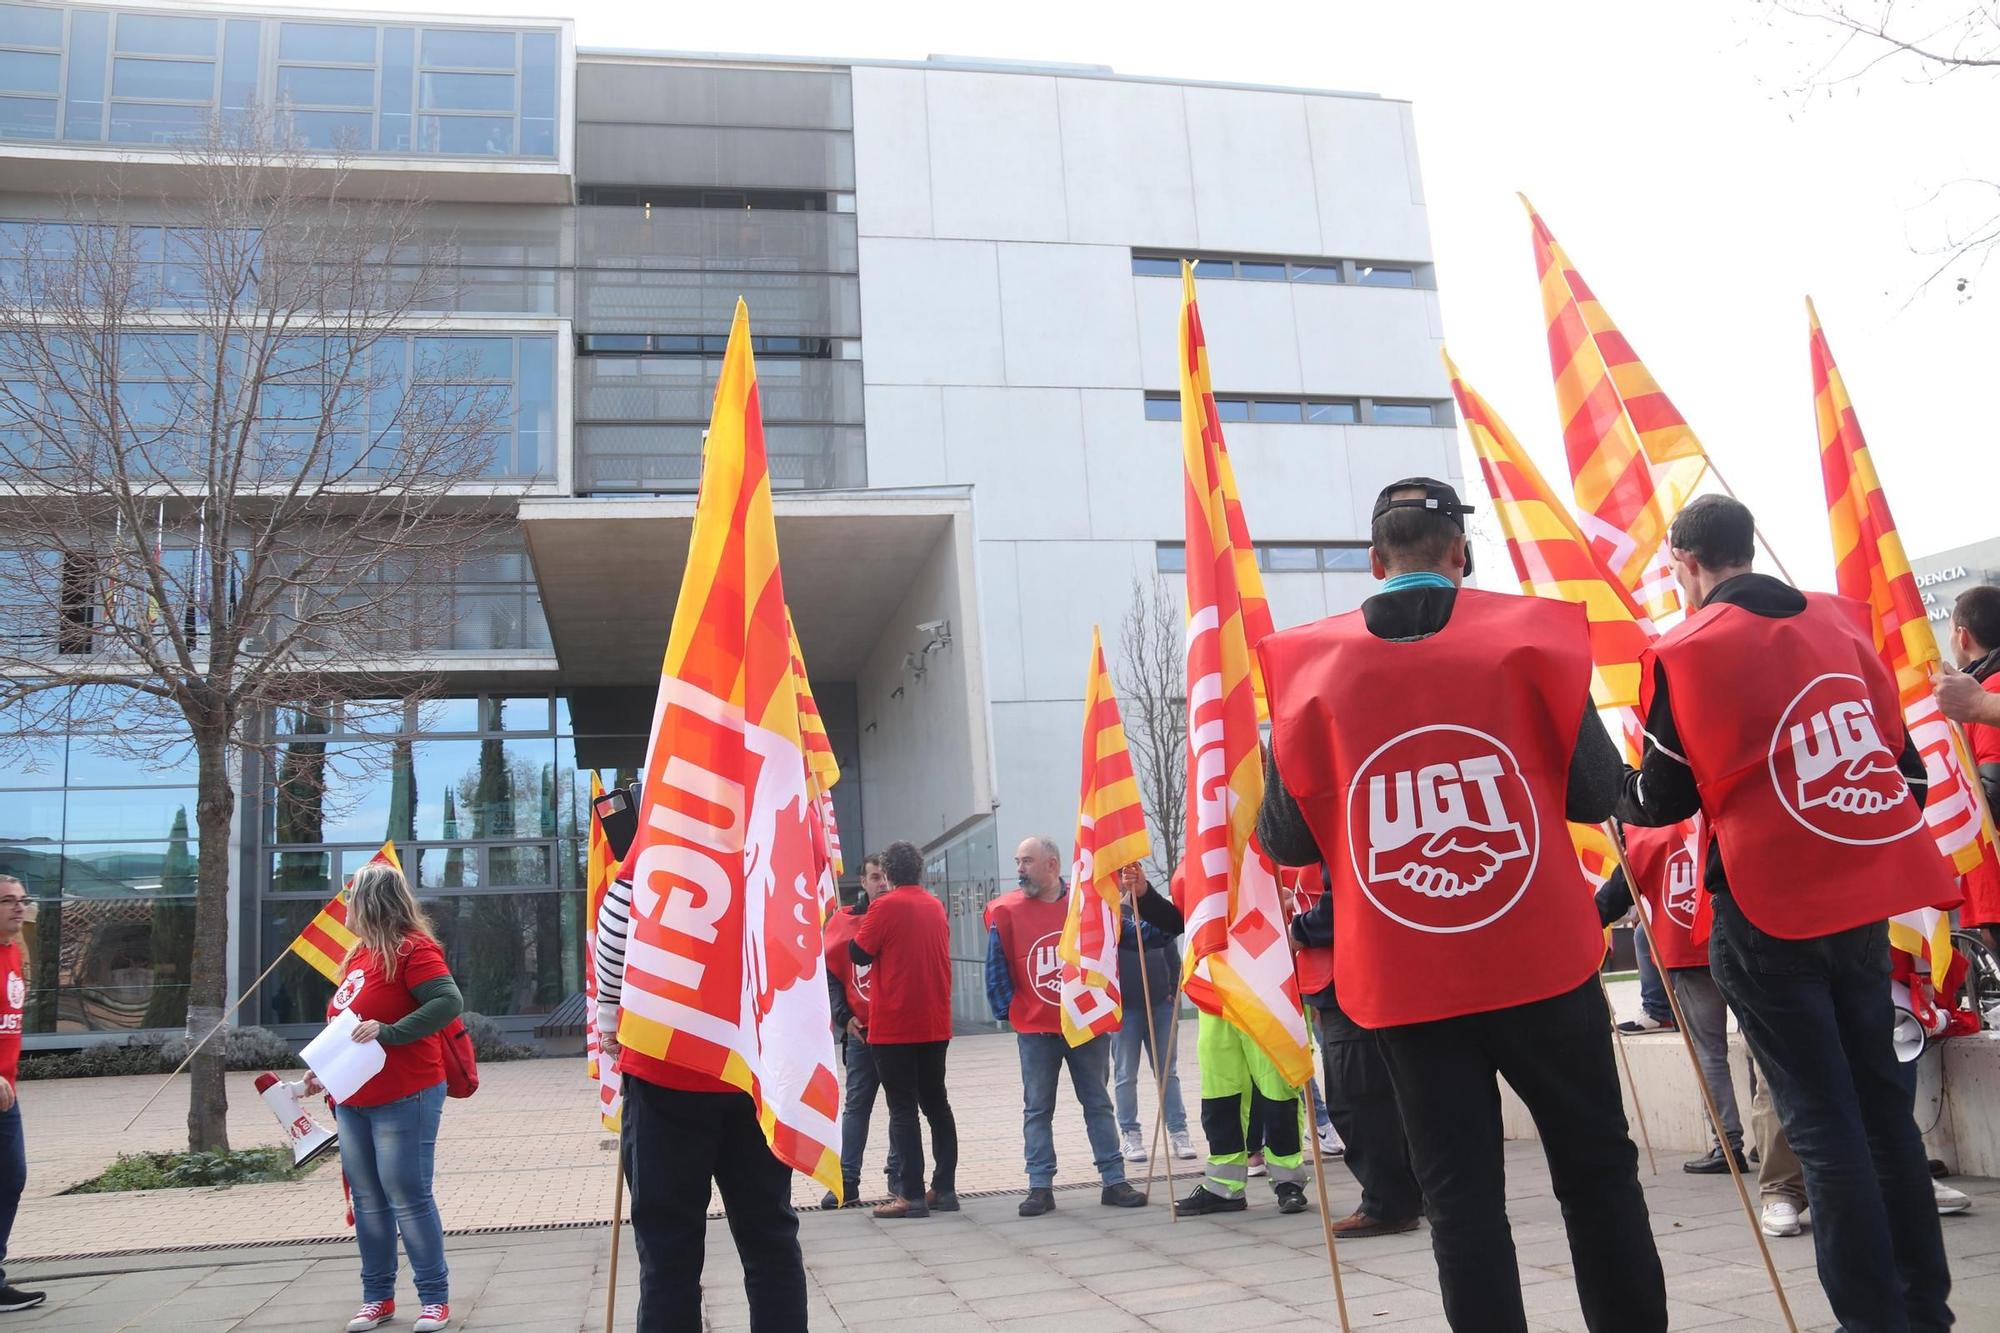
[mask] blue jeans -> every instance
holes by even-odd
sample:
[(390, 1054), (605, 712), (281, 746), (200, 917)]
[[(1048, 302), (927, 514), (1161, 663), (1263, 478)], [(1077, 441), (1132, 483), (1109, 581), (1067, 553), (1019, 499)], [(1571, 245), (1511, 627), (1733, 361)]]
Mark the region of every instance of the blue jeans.
[(1658, 1023), (1665, 1024), (1672, 1022), (1672, 1007), (1666, 993), (1665, 981), (1652, 956), (1647, 936), (1643, 930), (1634, 931), (1634, 953), (1640, 988), (1641, 1013)]
[(414, 1282), (421, 1304), (448, 1303), (448, 1272), (441, 1218), (432, 1194), (435, 1145), (447, 1088), (443, 1084), (377, 1107), (338, 1106), (336, 1111), (342, 1166), (351, 1189), (357, 1239), (361, 1253), (363, 1302), (393, 1299), (396, 1283), (398, 1234), (409, 1257)]
[(1058, 1166), (1052, 1130), (1059, 1074), (1064, 1065), (1068, 1065), (1072, 1087), (1081, 1106), (1094, 1163), (1105, 1186), (1123, 1182), (1125, 1175), (1112, 1101), (1107, 1085), (1111, 1042), (1101, 1036), (1072, 1049), (1063, 1035), (1017, 1033), (1024, 1097), (1024, 1151), (1030, 1188), (1051, 1188)]
[[(0, 1114), (0, 1264), (4, 1261), (18, 1207), (25, 1185), (27, 1170), (21, 1113), (18, 1103)], [(4, 1268), (0, 1268), (0, 1286), (6, 1286)]]
[[(843, 1106), (841, 1163), (846, 1197), (850, 1200), (856, 1197), (874, 1106), (881, 1086), (872, 1049), (864, 1039), (849, 1034), (842, 1038), (846, 1083)], [(896, 1194), (901, 1184), (900, 1158), (892, 1138), (888, 1151), (887, 1178), (891, 1194)]]
[[(1119, 1031), (1112, 1033), (1116, 1119), (1120, 1131), (1139, 1133), (1141, 1129), (1137, 1104), (1139, 1056), (1143, 1048), (1156, 1075), (1160, 1064), (1154, 1045), (1155, 1033), (1161, 1046), (1169, 1046), (1178, 995), (1155, 1004), (1149, 1021), (1144, 1008), (1127, 1005)], [(1186, 1132), (1187, 1123), (1173, 1049), (1167, 1051), (1164, 1102), (1168, 1132), (1176, 1134)]]
[(1899, 1064), (1894, 1053), (1886, 923), (1800, 940), (1774, 938), (1750, 923), (1729, 895), (1715, 895), (1710, 955), (1713, 979), (1734, 1012), (1770, 1090), (1787, 1137), (1803, 1168), (1819, 1277), (1834, 1313), (1846, 1333), (1931, 1333), (1950, 1327), (1949, 1274), (1924, 1146), (1913, 1116), (1914, 1067)]

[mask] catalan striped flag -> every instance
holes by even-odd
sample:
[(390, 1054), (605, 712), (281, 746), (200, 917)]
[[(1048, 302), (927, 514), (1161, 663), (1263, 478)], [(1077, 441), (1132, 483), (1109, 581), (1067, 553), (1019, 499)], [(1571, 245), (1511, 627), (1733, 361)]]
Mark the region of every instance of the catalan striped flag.
[(807, 767), (807, 784), (811, 805), (809, 813), (823, 921), (839, 908), (838, 881), (844, 867), (830, 789), (840, 780), (840, 770), (814, 696), (789, 608), (785, 609), (793, 683), (797, 701), (801, 739)]
[(1580, 866), (1594, 891), (1606, 882), (1618, 865), (1616, 851), (1603, 827), (1595, 824), (1582, 824), (1571, 822), (1568, 827), (1572, 842), (1576, 849)]
[(692, 1071), (749, 1093), (773, 1156), (841, 1195), (839, 1097), (824, 963), (809, 785), (747, 308), (739, 299), (716, 390), (686, 566), (664, 660), (636, 836), (625, 866), (635, 889), (618, 1036), (630, 1059)]
[[(1961, 736), (1938, 709), (1931, 690), (1939, 654), (1921, 597), (1847, 391), (1819, 321), (1809, 299), (1810, 349), (1820, 457), (1834, 551), (1837, 592), (1869, 605), (1879, 655), (1895, 675), (1909, 733), (1923, 755), (1931, 787), (1923, 812), (1940, 850), (1958, 877), (2000, 872), (2000, 845)], [(1929, 957), (1934, 983), (1942, 987), (1953, 960), (1948, 916), (1927, 908), (1890, 920), (1891, 943), (1916, 957)]]
[(1113, 684), (1104, 657), (1100, 633), (1094, 625), (1089, 679), (1085, 696), (1078, 823), (1067, 912), (1058, 947), (1060, 966), (1060, 1013), (1063, 1034), (1072, 1047), (1117, 1029), (1123, 1017), (1118, 958), (1121, 921), (1119, 871), (1142, 861), (1152, 851), (1145, 816)]
[[(585, 959), (594, 959), (597, 920), (602, 898), (609, 884), (610, 850), (596, 808), (597, 801), (605, 792), (597, 771), (592, 770), (590, 777), (590, 808), (588, 828), (585, 883), (586, 899), (584, 917)], [(595, 1015), (597, 992), (594, 965), (584, 967), (586, 992), (585, 1035), (587, 1074), (593, 1081), (599, 1077), (601, 1042)]]
[[(336, 985), (342, 981), (341, 966), (358, 939), (348, 927), (346, 894), (348, 885), (344, 883), (341, 889), (301, 932), (289, 947), (291, 951)], [(371, 859), (371, 863), (382, 862), (392, 865), (400, 872), (402, 868), (393, 841), (386, 843)]]
[(1638, 706), (1641, 657), (1653, 635), (1652, 624), (1612, 573), (1499, 415), (1467, 384), (1447, 354), (1443, 359), (1524, 593), (1581, 603), (1587, 612), (1593, 659), (1592, 694), (1599, 708)]
[(1181, 905), (1187, 917), (1186, 993), (1200, 1010), (1228, 1020), (1250, 1038), (1296, 1087), (1311, 1075), (1311, 1060), (1275, 866), (1254, 838), (1254, 823), (1264, 790), (1259, 730), (1261, 681), (1252, 635), (1269, 628), (1270, 614), (1245, 587), (1242, 571), (1253, 553), (1239, 504), (1231, 508), (1226, 452), (1214, 403), (1191, 266), (1184, 262), (1180, 338), (1180, 382), (1186, 534), (1188, 741), (1187, 855)]
[(1629, 344), (1525, 196), (1547, 325), (1547, 337), (1574, 496), (1594, 550), (1651, 619), (1660, 619), (1680, 605), (1663, 542), (1669, 525), (1699, 483), (1707, 458), (1697, 438)]

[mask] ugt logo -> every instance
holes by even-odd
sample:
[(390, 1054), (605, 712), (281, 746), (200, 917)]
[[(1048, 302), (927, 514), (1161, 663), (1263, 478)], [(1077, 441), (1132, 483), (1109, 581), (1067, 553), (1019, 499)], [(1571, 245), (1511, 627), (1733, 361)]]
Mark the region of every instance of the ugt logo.
[(1919, 828), (1923, 817), (1897, 764), (1897, 757), (1882, 740), (1864, 680), (1851, 674), (1828, 673), (1815, 678), (1790, 702), (1771, 738), (1768, 767), (1779, 798), (1794, 819), (1823, 838), (1850, 845), (1876, 845), (1904, 837)]
[(1058, 951), (1060, 931), (1048, 933), (1036, 941), (1028, 950), (1026, 968), (1032, 988), (1051, 1004), (1061, 1004), (1061, 961)]
[(1667, 860), (1664, 909), (1667, 916), (1682, 927), (1693, 929), (1698, 903), (1699, 870), (1693, 852), (1685, 842), (1674, 848)]
[(1481, 928), (1509, 912), (1526, 890), (1539, 856), (1535, 803), (1513, 752), (1496, 738), (1470, 727), (1439, 724), (1413, 729), (1383, 744), (1358, 768), (1349, 790), (1347, 814), (1351, 855), (1362, 891), (1377, 908), (1406, 927), (1437, 933), (1453, 933)]

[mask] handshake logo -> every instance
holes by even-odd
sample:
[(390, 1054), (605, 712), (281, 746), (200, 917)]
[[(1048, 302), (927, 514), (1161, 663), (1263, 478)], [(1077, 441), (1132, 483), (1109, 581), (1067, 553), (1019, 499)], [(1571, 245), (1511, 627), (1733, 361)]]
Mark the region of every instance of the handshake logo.
[(1409, 731), (1381, 748), (1363, 765), (1350, 790), (1349, 817), (1358, 876), (1368, 897), (1388, 915), (1417, 929), (1446, 933), (1478, 928), (1505, 913), (1520, 897), (1536, 860), (1534, 804), (1512, 753), (1495, 738), (1467, 728), (1443, 725)]
[(1922, 817), (1892, 752), (1881, 738), (1864, 681), (1852, 675), (1832, 674), (1816, 677), (1790, 705), (1773, 736), (1769, 764), (1776, 791), (1791, 814), (1807, 828), (1833, 841), (1865, 846), (1890, 841), (1914, 831)]
[(1666, 915), (1682, 927), (1692, 929), (1698, 907), (1699, 873), (1694, 854), (1687, 846), (1678, 846), (1669, 856), (1666, 867), (1666, 891), (1664, 897), (1664, 910)]

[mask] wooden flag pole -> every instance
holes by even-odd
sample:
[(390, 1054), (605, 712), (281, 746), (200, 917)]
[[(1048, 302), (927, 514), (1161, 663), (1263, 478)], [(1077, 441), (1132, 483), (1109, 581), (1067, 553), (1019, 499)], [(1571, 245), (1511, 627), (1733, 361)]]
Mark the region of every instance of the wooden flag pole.
[(1351, 1327), (1344, 1296), (1344, 1289), (1330, 1213), (1330, 1207), (1325, 1179), (1325, 1160), (1318, 1155), (1315, 1129), (1317, 1118), (1317, 1109), (1312, 1091), (1312, 1081), (1309, 1077), (1301, 1089), (1300, 1112), (1302, 1142), (1313, 1147), (1314, 1172), (1325, 1244), (1333, 1281), (1339, 1324), (1343, 1333), (1349, 1333)]
[[(1700, 1090), (1708, 1117), (1737, 1192), (1786, 1326), (1790, 1333), (1798, 1333), (1798, 1328), (1761, 1227), (1756, 1207), (1749, 1194), (1736, 1151), (1731, 1148), (1709, 1084), (1704, 1074), (1674, 988), (1666, 977), (1665, 990)], [(1624, 850), (1615, 825), (1608, 820), (1603, 827), (1637, 900), (1640, 888), (1625, 861)], [(1647, 913), (1642, 908), (1636, 914), (1657, 960), (1659, 954)]]
[[(1156, 1116), (1153, 1138), (1154, 1161), (1150, 1161), (1145, 1191), (1148, 1201), (1159, 1161), (1164, 1160), (1169, 1190), (1170, 1220), (1177, 1224), (1178, 1217), (1172, 1208), (1175, 1190), (1170, 1142), (1165, 1139), (1164, 1113), (1169, 1052), (1163, 1052), (1154, 1020), (1154, 1012), (1146, 966), (1143, 927), (1134, 901), (1134, 928), (1139, 957), (1143, 1000), (1146, 1006), (1146, 1020), (1158, 1090)], [(1173, 1032), (1174, 1023), (1170, 1019), (1169, 1032)]]
[(617, 1170), (610, 1244), (609, 1277), (607, 1288), (604, 1333), (613, 1333), (620, 1248), (620, 1235), (624, 1202), (624, 1178), (622, 1162), (622, 1151), (617, 1156)]
[(1598, 977), (1608, 1016), (1612, 1022), (1614, 1042), (1638, 1123), (1641, 1137), (1646, 1152), (1650, 1173), (1655, 1176), (1659, 1174), (1656, 1160), (1638, 1090), (1629, 1065), (1629, 1057), (1623, 1043), (1623, 1036), (1617, 1032), (1615, 1014), (1601, 968)]
[(247, 999), (290, 953), (288, 947), (243, 991), (202, 1038), (192, 1046), (187, 1055), (137, 1111), (121, 1132), (129, 1133), (135, 1124), (166, 1089), (186, 1068), (215, 1033), (221, 1030)]

